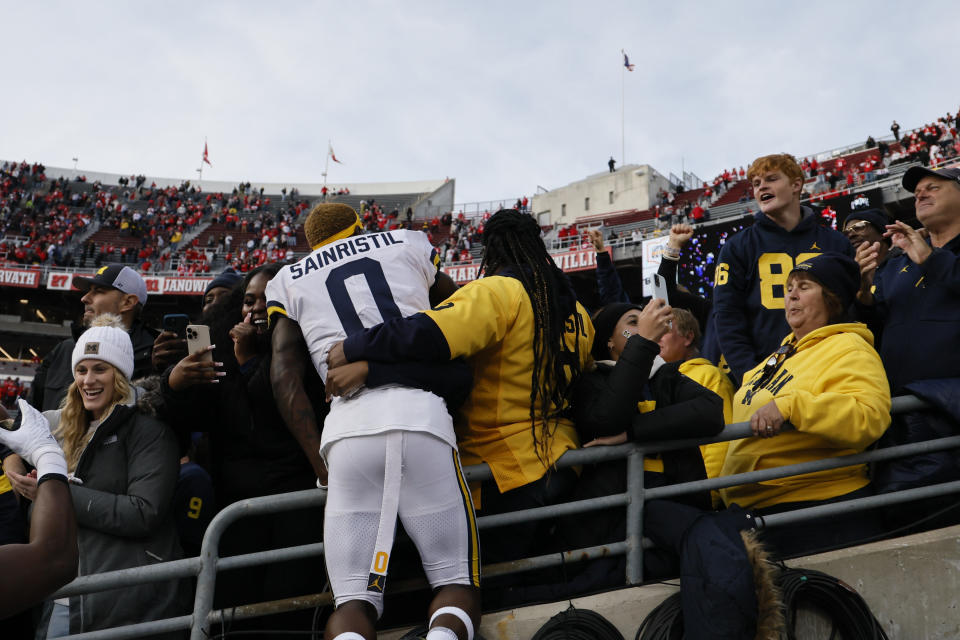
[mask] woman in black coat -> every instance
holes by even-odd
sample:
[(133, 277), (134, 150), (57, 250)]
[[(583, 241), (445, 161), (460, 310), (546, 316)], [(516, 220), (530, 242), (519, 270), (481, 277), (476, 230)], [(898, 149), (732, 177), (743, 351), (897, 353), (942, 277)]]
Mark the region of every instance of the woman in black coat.
[[(722, 398), (679, 373), (679, 363), (665, 363), (659, 356), (659, 338), (670, 329), (671, 308), (656, 298), (645, 307), (627, 303), (615, 303), (604, 307), (594, 314), (595, 338), (593, 348), (595, 368), (583, 375), (574, 391), (573, 412), (578, 435), (585, 447), (615, 444), (631, 441), (651, 441), (709, 437), (718, 434), (724, 427)], [(626, 537), (626, 510), (621, 507), (591, 513), (589, 519), (569, 517), (561, 521), (558, 534), (564, 549), (574, 549), (620, 541)], [(644, 485), (648, 488), (707, 478), (698, 446), (645, 457)], [(626, 492), (626, 460), (618, 460), (584, 466), (574, 500)], [(578, 589), (592, 589), (624, 584), (624, 558), (603, 558), (589, 565), (570, 585)], [(665, 550), (652, 550), (644, 553), (644, 572), (646, 577), (674, 575), (678, 567), (675, 552)], [(711, 507), (708, 491), (678, 497), (677, 502), (707, 510)], [(644, 531), (649, 536), (659, 525), (648, 517), (644, 520)]]
[[(306, 455), (291, 435), (277, 409), (270, 380), (271, 344), (267, 325), (265, 287), (282, 265), (270, 263), (250, 271), (233, 292), (203, 314), (210, 326), (214, 365), (204, 365), (197, 356), (188, 356), (165, 373), (163, 414), (182, 437), (201, 430), (209, 435), (211, 475), (219, 508), (244, 499), (315, 488), (316, 477)], [(218, 608), (307, 594), (316, 590), (325, 572), (320, 557), (233, 571), (218, 577), (215, 604)], [(322, 540), (322, 508), (313, 508), (240, 519), (225, 532), (220, 553), (225, 556), (312, 543)], [(309, 629), (313, 611), (277, 615), (250, 623), (265, 629)], [(318, 416), (326, 413), (323, 388), (315, 373), (307, 379)], [(233, 629), (243, 626), (234, 622)]]
[[(595, 369), (583, 375), (574, 391), (574, 419), (578, 434), (585, 447), (634, 441), (653, 441), (708, 437), (718, 434), (724, 427), (722, 398), (679, 373), (679, 363), (666, 363), (659, 356), (659, 338), (670, 329), (672, 310), (660, 300), (652, 300), (646, 308), (627, 303), (609, 304), (594, 314), (595, 338), (593, 348)], [(706, 478), (699, 448), (691, 447), (648, 457), (645, 461), (645, 486), (650, 487)], [(710, 508), (709, 495), (681, 496), (680, 501), (706, 509)], [(600, 476), (619, 476), (619, 483), (625, 483), (625, 473), (606, 462), (597, 472)], [(585, 475), (584, 480), (596, 482)]]

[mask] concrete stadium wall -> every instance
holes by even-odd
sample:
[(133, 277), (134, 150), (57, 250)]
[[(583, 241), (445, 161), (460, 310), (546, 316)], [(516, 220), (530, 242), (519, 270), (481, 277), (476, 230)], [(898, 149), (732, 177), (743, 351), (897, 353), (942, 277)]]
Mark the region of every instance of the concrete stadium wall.
[[(614, 172), (599, 173), (544, 193), (536, 194), (533, 199), (532, 210), (541, 224), (570, 224), (583, 217), (600, 215), (620, 211), (649, 209), (654, 203), (658, 190), (670, 188), (669, 181), (650, 166), (633, 164), (622, 166)], [(589, 197), (589, 209), (584, 205)]]
[[(788, 566), (818, 570), (841, 579), (861, 594), (891, 639), (953, 640), (960, 637), (960, 526), (953, 527), (789, 561)], [(655, 585), (624, 589), (572, 600), (574, 607), (592, 610), (605, 617), (627, 638), (633, 638), (641, 622), (653, 609), (678, 590), (675, 586)], [(485, 640), (529, 640), (551, 617), (568, 608), (571, 601), (564, 601), (487, 614), (482, 621), (480, 632)], [(830, 625), (814, 611), (803, 611), (798, 617), (798, 640), (818, 640), (830, 636)], [(395, 640), (403, 635), (402, 630), (379, 634), (384, 640)]]
[[(434, 191), (427, 197), (418, 202), (415, 208), (414, 214), (414, 218), (419, 219), (430, 219), (435, 216), (442, 216), (445, 212), (450, 212), (454, 209), (455, 187), (455, 179), (450, 179)], [(404, 211), (401, 211), (401, 220), (403, 220)]]

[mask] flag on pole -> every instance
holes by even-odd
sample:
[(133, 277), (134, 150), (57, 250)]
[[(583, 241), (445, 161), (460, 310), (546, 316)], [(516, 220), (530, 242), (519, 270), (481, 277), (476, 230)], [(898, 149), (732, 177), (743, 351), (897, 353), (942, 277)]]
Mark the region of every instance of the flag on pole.
[(334, 151), (331, 147), (333, 146), (328, 144), (330, 157), (335, 162), (342, 164), (342, 162), (336, 158)]
[(628, 71), (633, 71), (635, 66), (634, 64), (631, 64), (627, 55), (624, 50), (620, 50), (623, 55), (624, 59), (624, 65)]
[(203, 155), (202, 158), (202, 162), (204, 162), (211, 166), (212, 166), (212, 164), (209, 159), (208, 152), (207, 143), (205, 139)]

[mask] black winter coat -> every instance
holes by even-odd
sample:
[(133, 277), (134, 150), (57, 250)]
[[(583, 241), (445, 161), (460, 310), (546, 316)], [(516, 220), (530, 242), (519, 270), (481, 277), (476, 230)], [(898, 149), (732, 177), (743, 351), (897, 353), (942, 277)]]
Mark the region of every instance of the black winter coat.
[[(603, 436), (611, 436), (626, 431), (631, 441), (670, 440), (714, 436), (724, 428), (723, 403), (719, 396), (679, 373), (679, 363), (663, 364), (650, 376), (660, 345), (640, 336), (630, 337), (616, 365), (598, 362), (596, 370), (584, 374), (575, 388), (573, 406), (575, 425), (582, 444)], [(707, 478), (698, 446), (661, 453), (664, 466), (664, 473), (645, 472), (645, 487), (651, 487)], [(579, 499), (624, 492), (626, 488), (626, 461), (615, 461), (585, 467), (576, 494)], [(570, 542), (582, 546), (622, 540), (625, 535), (625, 509), (620, 508), (596, 514), (587, 529), (581, 527)], [(698, 508), (710, 510), (710, 498), (707, 491), (677, 499)], [(637, 404), (643, 401), (655, 401), (655, 410), (641, 414)]]
[[(227, 375), (217, 384), (197, 386), (178, 392), (169, 388), (169, 369), (164, 375), (162, 390), (164, 402), (161, 414), (183, 439), (192, 431), (208, 432), (210, 436), (211, 472), (218, 501), (222, 507), (242, 499), (312, 488), (317, 480), (308, 459), (288, 429), (277, 408), (270, 380), (271, 351), (267, 351), (239, 368), (234, 360), (225, 358)], [(310, 367), (307, 376), (315, 379), (316, 389), (307, 391), (314, 400), (319, 424), (326, 412), (322, 386)]]

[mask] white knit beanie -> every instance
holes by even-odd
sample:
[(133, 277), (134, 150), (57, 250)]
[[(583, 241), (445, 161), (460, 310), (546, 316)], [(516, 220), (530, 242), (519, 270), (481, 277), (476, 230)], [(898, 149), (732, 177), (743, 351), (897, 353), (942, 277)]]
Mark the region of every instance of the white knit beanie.
[(79, 338), (72, 353), (72, 370), (75, 370), (79, 362), (86, 359), (92, 359), (104, 361), (114, 366), (129, 380), (133, 374), (134, 364), (134, 356), (131, 340), (124, 326), (120, 317), (114, 314), (106, 313), (96, 316), (90, 326)]

